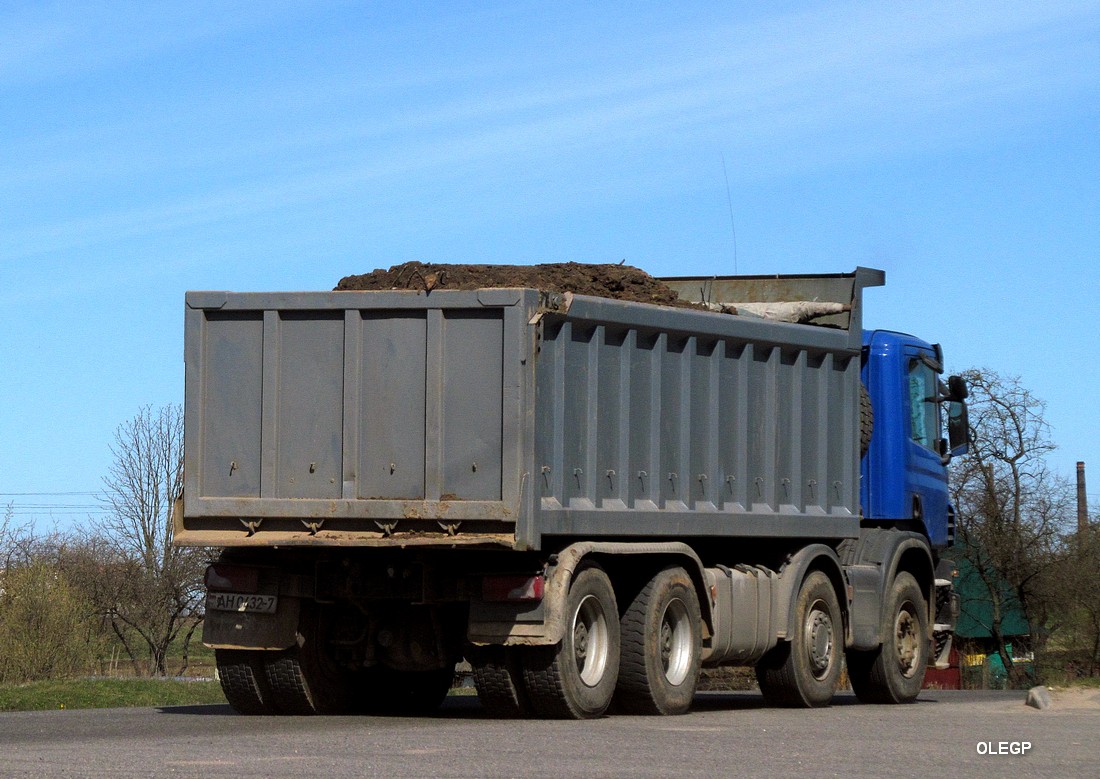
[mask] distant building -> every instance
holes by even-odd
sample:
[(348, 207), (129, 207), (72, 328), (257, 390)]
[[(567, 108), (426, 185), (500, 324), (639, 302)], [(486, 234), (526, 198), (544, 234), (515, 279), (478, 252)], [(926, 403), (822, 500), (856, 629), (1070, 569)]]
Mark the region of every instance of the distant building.
[[(1004, 687), (1007, 682), (1007, 673), (993, 637), (993, 600), (987, 585), (965, 558), (959, 556), (956, 560), (958, 575), (954, 584), (960, 597), (960, 613), (956, 629), (954, 648), (950, 659), (951, 667), (942, 671), (930, 671), (926, 676), (926, 686), (946, 689)], [(1032, 660), (1030, 633), (1022, 608), (1007, 582), (1001, 582), (1001, 629), (1012, 661), (1029, 667)]]

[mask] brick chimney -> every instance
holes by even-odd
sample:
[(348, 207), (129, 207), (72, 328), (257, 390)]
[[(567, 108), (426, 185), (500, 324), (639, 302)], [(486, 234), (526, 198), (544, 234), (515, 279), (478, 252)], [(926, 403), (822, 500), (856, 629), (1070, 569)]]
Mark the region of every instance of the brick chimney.
[(1077, 479), (1077, 515), (1078, 535), (1079, 539), (1084, 540), (1089, 525), (1085, 478), (1085, 463), (1079, 460), (1076, 465)]

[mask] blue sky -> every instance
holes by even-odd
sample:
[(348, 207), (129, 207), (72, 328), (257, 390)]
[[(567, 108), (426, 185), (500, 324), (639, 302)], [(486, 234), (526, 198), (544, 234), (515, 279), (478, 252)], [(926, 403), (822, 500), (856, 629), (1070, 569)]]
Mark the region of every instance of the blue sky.
[(186, 289), (328, 290), (343, 276), (414, 259), (435, 262), (627, 261), (655, 274), (840, 272), (862, 264), (887, 270), (887, 287), (868, 291), (867, 325), (904, 330), (944, 344), (949, 368), (984, 367), (1017, 376), (1044, 401), (1058, 450), (1050, 464), (1071, 479), (1077, 459), (1089, 462), (1090, 496), (1100, 501), (1100, 371), (1093, 346), (1100, 315), (1100, 2), (1016, 3), (609, 3), (73, 2), (0, 5), (0, 503), (14, 502), (19, 518), (68, 524), (88, 514), (89, 495), (101, 487), (114, 428), (144, 406), (183, 402), (182, 301)]

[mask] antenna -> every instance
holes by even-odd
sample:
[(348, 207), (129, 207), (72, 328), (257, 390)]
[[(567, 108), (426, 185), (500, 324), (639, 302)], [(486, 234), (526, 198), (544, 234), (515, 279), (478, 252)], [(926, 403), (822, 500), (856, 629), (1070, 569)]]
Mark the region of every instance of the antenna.
[(738, 272), (737, 263), (737, 242), (734, 215), (732, 204), (732, 199), (724, 153), (722, 153), (722, 163), (727, 195), (733, 244), (733, 271), (736, 276)]

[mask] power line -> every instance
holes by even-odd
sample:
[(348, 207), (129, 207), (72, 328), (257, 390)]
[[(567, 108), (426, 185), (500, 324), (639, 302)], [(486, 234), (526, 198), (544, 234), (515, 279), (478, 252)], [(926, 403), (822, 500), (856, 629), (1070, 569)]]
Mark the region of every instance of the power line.
[(79, 491), (72, 491), (70, 492), (0, 492), (0, 497), (42, 497), (65, 496), (93, 496), (101, 494), (97, 492)]
[(52, 511), (48, 512), (34, 511), (14, 511), (10, 513), (14, 517), (40, 517), (44, 518), (70, 516), (107, 516), (111, 512), (65, 511)]
[(0, 515), (8, 515), (14, 517), (40, 519), (79, 517), (98, 517), (110, 515), (110, 511), (103, 503), (89, 501), (88, 498), (98, 498), (103, 493), (81, 490), (62, 491), (10, 492), (0, 492)]
[(12, 508), (19, 511), (34, 510), (46, 511), (56, 509), (105, 511), (110, 508), (104, 504), (78, 503), (11, 503)]

